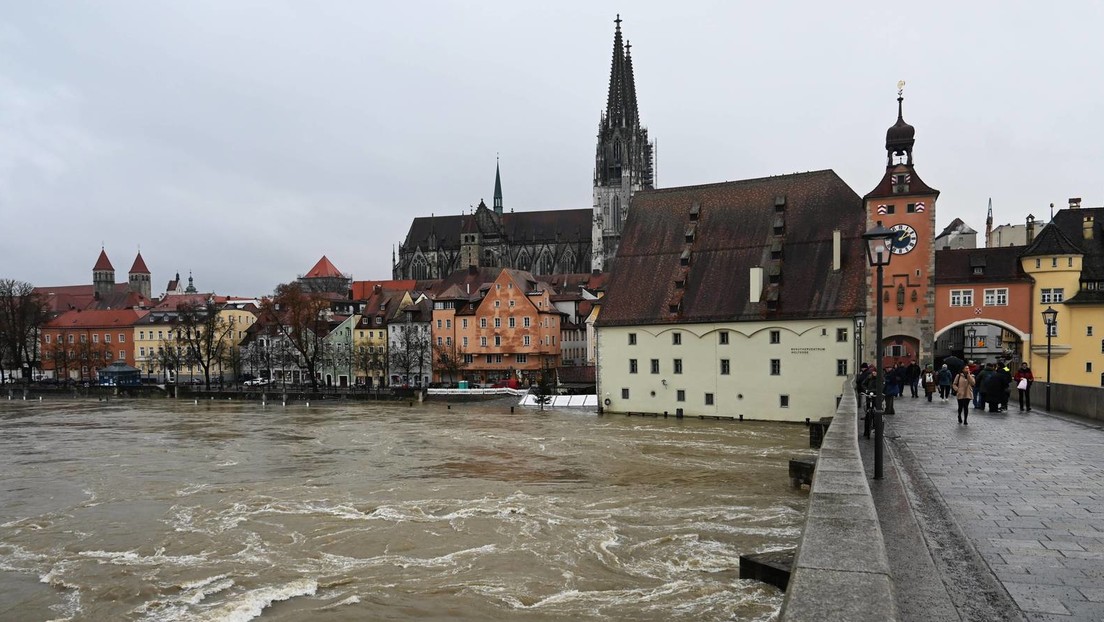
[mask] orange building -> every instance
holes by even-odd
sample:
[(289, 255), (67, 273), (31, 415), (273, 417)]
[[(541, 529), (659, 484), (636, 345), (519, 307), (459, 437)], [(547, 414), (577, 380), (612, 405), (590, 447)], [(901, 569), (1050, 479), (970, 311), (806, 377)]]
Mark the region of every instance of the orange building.
[[(514, 378), (525, 384), (537, 381), (542, 371), (558, 367), (560, 363), (561, 314), (552, 304), (550, 287), (534, 278), (530, 272), (502, 268), (492, 282), (478, 283), (475, 288), (461, 278), (474, 273), (469, 271), (457, 281), (450, 283), (435, 299), (431, 330), (434, 352), (434, 381), (453, 381), (452, 376), (480, 383), (491, 383)], [(450, 359), (457, 361), (453, 367), (443, 362)]]
[(137, 309), (120, 309), (116, 310), (73, 310), (56, 317), (44, 326), (41, 336), (42, 366), (52, 377), (82, 380), (95, 380), (97, 370), (116, 362), (122, 362), (135, 367), (135, 357), (133, 339), (135, 324), (149, 312)]

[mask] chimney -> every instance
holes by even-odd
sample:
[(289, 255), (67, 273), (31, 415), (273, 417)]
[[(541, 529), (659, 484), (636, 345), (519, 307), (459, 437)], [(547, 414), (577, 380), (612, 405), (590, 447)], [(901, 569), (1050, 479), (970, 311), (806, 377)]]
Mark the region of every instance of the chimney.
[(833, 244), (832, 265), (833, 271), (839, 271), (841, 268), (841, 252), (842, 254), (841, 245), (841, 231), (838, 229), (834, 229), (832, 235)]
[(761, 267), (750, 267), (749, 282), (750, 282), (749, 293), (749, 302), (754, 303), (760, 302), (764, 279), (764, 269)]
[(1035, 219), (1033, 215), (1029, 214), (1026, 220), (1025, 230), (1026, 238), (1025, 245), (1029, 245), (1033, 242), (1035, 234)]
[(1079, 209), (1081, 206), (1081, 200), (1080, 196), (1075, 198), (1069, 198), (1068, 200), (1070, 209)]
[(1094, 217), (1090, 214), (1086, 214), (1083, 219), (1083, 240), (1093, 240), (1094, 236)]

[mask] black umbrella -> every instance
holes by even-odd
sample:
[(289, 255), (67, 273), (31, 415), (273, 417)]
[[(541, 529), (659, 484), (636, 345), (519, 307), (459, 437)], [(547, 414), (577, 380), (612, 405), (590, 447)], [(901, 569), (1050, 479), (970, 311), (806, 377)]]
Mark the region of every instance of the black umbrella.
[(943, 363), (946, 364), (953, 375), (957, 375), (965, 366), (965, 362), (961, 359), (952, 355), (943, 359)]

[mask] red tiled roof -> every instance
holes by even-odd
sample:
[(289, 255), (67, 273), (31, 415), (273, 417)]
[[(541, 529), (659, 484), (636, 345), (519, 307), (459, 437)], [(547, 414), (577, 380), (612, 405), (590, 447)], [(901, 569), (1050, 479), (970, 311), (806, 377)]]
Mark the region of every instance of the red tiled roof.
[(315, 265), (303, 278), (343, 277), (344, 276), (330, 261), (326, 256), (323, 256)]
[(352, 295), (352, 300), (365, 300), (371, 297), (375, 291), (375, 287), (379, 286), (380, 290), (395, 291), (411, 291), (417, 289), (417, 281), (413, 280), (383, 280), (379, 281), (353, 281), (351, 285)]
[(142, 257), (140, 251), (136, 257), (132, 266), (130, 269), (129, 273), (134, 274), (151, 274), (145, 263)]
[(136, 322), (149, 313), (145, 310), (124, 309), (120, 310), (92, 310), (84, 311), (76, 310), (67, 312), (49, 322), (45, 327), (51, 329), (82, 329), (127, 327), (134, 326)]
[[(664, 324), (693, 322), (848, 317), (864, 308), (866, 264), (862, 234), (866, 225), (862, 199), (831, 170), (697, 186), (637, 192), (633, 199), (598, 320), (598, 325)], [(760, 302), (750, 302), (750, 269), (757, 267), (780, 277), (778, 284), (765, 278)], [(841, 230), (841, 270), (833, 271), (833, 229)], [(699, 206), (698, 220), (691, 220), (694, 204)]]
[(114, 269), (106, 254), (105, 250), (101, 248), (101, 252), (93, 269), (95, 271), (105, 271), (107, 270), (114, 271)]

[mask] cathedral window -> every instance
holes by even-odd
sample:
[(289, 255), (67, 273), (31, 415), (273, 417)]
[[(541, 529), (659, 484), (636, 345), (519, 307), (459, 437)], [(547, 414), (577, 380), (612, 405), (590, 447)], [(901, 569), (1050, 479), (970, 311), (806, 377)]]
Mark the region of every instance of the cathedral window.
[(618, 140), (614, 142), (613, 149), (613, 154), (615, 164), (621, 164), (622, 152), (621, 142)]

